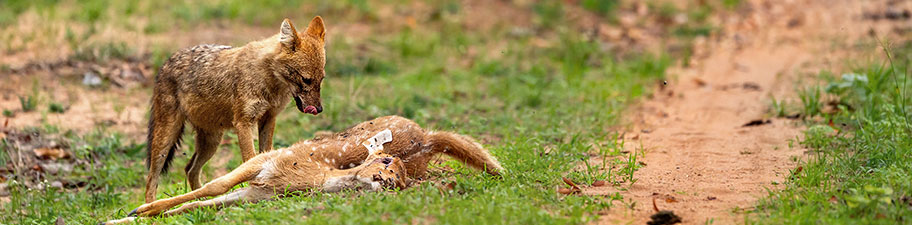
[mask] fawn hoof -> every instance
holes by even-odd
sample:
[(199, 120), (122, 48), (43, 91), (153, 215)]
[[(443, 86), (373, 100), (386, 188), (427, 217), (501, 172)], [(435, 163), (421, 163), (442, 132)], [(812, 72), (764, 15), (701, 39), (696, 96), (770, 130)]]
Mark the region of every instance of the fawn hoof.
[[(127, 216), (129, 217), (134, 216), (136, 216), (136, 213), (139, 207), (136, 208), (129, 212)], [(104, 224), (103, 222), (102, 224)]]

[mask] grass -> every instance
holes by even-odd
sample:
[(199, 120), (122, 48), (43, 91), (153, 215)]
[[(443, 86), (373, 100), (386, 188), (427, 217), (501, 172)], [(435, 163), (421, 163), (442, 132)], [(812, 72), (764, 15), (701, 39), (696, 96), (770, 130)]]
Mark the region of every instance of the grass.
[[(839, 77), (828, 77), (829, 84), (825, 86), (813, 86), (800, 93), (805, 118), (822, 118), (817, 120), (807, 119), (810, 125), (800, 143), (811, 151), (811, 156), (804, 164), (791, 172), (784, 189), (770, 192), (770, 196), (760, 202), (755, 216), (751, 222), (762, 224), (907, 224), (912, 222), (912, 137), (912, 127), (909, 100), (910, 94), (909, 77), (910, 48), (908, 44), (895, 49), (884, 47), (889, 60), (852, 70)], [(836, 105), (834, 110), (822, 110), (824, 99), (835, 98)]]
[(20, 104), (22, 111), (27, 112), (33, 111), (36, 108), (37, 104), (37, 99), (34, 97), (30, 95), (26, 96), (20, 96), (19, 99)]
[[(534, 4), (528, 10), (540, 14), (539, 29), (554, 29), (545, 39), (552, 47), (532, 47), (533, 36), (510, 36), (506, 29), (484, 32), (465, 30), (456, 18), (432, 20), (418, 28), (372, 35), (360, 44), (337, 39), (328, 45), (327, 76), (323, 88), (324, 113), (317, 117), (300, 114), (290, 104), (280, 116), (275, 135), (275, 146), (280, 147), (312, 137), (316, 131), (338, 131), (365, 120), (384, 115), (401, 115), (432, 129), (454, 131), (478, 138), (502, 163), (508, 173), (500, 178), (488, 176), (450, 160), (432, 166), (432, 180), (404, 190), (375, 193), (351, 192), (332, 194), (306, 192), (284, 199), (217, 210), (205, 209), (174, 217), (145, 219), (139, 223), (182, 224), (248, 223), (255, 224), (296, 224), (302, 222), (318, 224), (400, 223), (499, 224), (578, 224), (593, 220), (597, 211), (605, 210), (620, 200), (620, 196), (565, 196), (555, 192), (564, 176), (582, 184), (604, 179), (622, 189), (635, 182), (633, 174), (640, 166), (637, 160), (643, 152), (622, 153), (617, 134), (611, 131), (624, 107), (632, 100), (647, 93), (648, 86), (663, 78), (665, 69), (672, 62), (668, 57), (643, 54), (618, 58), (570, 29), (558, 29), (567, 25), (558, 11)], [(101, 129), (93, 133), (65, 135), (77, 159), (95, 162), (76, 169), (74, 174), (60, 177), (51, 176), (46, 180), (86, 178), (89, 185), (79, 190), (30, 189), (14, 181), (10, 185), (10, 202), (0, 207), (0, 223), (49, 224), (59, 217), (70, 223), (82, 224), (123, 217), (142, 202), (144, 143), (127, 143), (115, 133)], [(181, 7), (182, 0), (173, 7), (150, 7), (160, 3), (141, 1), (137, 3), (83, 4), (74, 7), (96, 7), (97, 15), (83, 15), (73, 18), (84, 23), (110, 23), (116, 12), (137, 16), (160, 16), (190, 23), (206, 23), (229, 19), (256, 25), (263, 21), (273, 21), (279, 13), (256, 14), (276, 7), (279, 12), (300, 7), (281, 7), (287, 2), (275, 1), (255, 6), (227, 0), (204, 3), (197, 8)], [(364, 0), (314, 4), (325, 17), (370, 20), (372, 5)], [(103, 60), (133, 53), (120, 45), (78, 41), (80, 34), (72, 34), (73, 42), (88, 60)], [(182, 171), (173, 169), (161, 182), (158, 198), (188, 192)], [(222, 147), (233, 153), (227, 169), (239, 166), (239, 150), (234, 143)], [(457, 12), (460, 8), (446, 3), (432, 6), (441, 14)], [(160, 64), (167, 51), (153, 49), (152, 64)], [(436, 185), (445, 182), (456, 182), (454, 190), (440, 191)], [(180, 168), (190, 157), (177, 155), (174, 168)], [(188, 149), (192, 152), (193, 134), (183, 135)], [(589, 159), (594, 155), (608, 160), (592, 164)], [(166, 26), (138, 28), (153, 32)], [(211, 180), (214, 168), (204, 168)], [(11, 149), (4, 147), (0, 155), (10, 154)], [(478, 54), (465, 54), (470, 47)], [(363, 51), (354, 46), (370, 45)], [(235, 140), (234, 133), (225, 137)]]
[(48, 111), (54, 113), (63, 113), (66, 111), (66, 107), (64, 106), (60, 103), (53, 102), (48, 105)]

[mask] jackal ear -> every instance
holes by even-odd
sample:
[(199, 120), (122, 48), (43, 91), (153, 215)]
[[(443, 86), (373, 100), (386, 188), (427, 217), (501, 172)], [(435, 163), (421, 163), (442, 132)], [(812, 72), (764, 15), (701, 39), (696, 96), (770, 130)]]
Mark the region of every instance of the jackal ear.
[(289, 19), (285, 18), (281, 25), (279, 37), (279, 41), (285, 48), (289, 50), (294, 51), (300, 39), (297, 34), (297, 32), (294, 26)]
[(325, 41), (325, 26), (323, 20), (320, 16), (316, 16), (310, 23), (307, 28), (305, 32), (306, 34), (316, 38), (321, 41)]

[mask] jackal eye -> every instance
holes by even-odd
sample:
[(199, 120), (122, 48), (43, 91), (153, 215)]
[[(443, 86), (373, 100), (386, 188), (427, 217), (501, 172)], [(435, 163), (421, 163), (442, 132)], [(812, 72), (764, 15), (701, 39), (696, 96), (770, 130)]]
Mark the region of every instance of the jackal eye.
[(311, 85), (313, 81), (313, 79), (309, 78), (302, 78), (303, 83), (307, 85)]

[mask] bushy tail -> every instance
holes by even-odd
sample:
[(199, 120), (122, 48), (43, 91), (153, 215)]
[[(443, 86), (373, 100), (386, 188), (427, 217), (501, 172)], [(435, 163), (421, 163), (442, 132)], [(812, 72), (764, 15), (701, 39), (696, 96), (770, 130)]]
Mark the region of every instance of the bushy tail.
[[(167, 172), (173, 159), (175, 152), (180, 148), (182, 140), (181, 135), (184, 130), (184, 126), (181, 122), (180, 128), (178, 132), (176, 140), (171, 141), (173, 144), (168, 148), (168, 152), (164, 163), (162, 167), (161, 171), (157, 171), (161, 174)], [(146, 167), (151, 170), (151, 160), (153, 156), (152, 150), (154, 137), (155, 121), (154, 110), (150, 116), (148, 128), (147, 145), (147, 150)]]
[(429, 132), (427, 141), (432, 146), (433, 152), (439, 152), (450, 156), (474, 168), (483, 170), (488, 173), (494, 175), (500, 175), (506, 171), (493, 156), (476, 141), (469, 137), (457, 134), (446, 132)]

